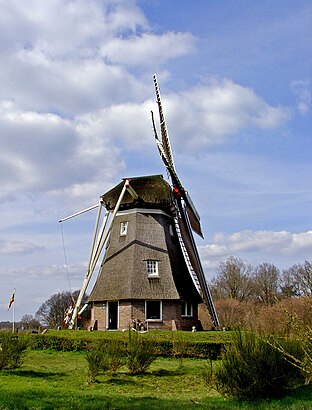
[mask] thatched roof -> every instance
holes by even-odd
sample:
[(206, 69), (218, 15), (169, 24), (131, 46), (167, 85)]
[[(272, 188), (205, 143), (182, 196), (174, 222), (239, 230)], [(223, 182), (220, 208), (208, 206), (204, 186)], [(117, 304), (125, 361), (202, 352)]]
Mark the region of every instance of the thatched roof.
[(156, 207), (165, 210), (170, 213), (173, 212), (174, 207), (173, 204), (173, 200), (171, 188), (168, 183), (164, 180), (162, 175), (152, 175), (150, 176), (123, 178), (123, 181), (109, 191), (102, 195), (102, 199), (107, 210), (111, 210), (115, 208), (117, 202), (123, 187), (126, 180), (129, 180), (131, 186), (140, 197), (136, 200), (126, 191), (119, 210), (122, 210), (134, 207), (154, 208)]
[[(188, 271), (180, 246), (174, 224), (173, 218), (165, 214), (145, 213), (138, 211), (117, 216), (113, 225), (109, 242), (99, 276), (88, 300), (96, 302), (111, 300), (139, 299), (152, 300), (175, 300), (182, 299), (197, 302), (201, 300)], [(154, 279), (147, 276), (145, 260), (159, 260), (159, 277)], [(127, 237), (120, 237), (120, 222), (129, 221)]]

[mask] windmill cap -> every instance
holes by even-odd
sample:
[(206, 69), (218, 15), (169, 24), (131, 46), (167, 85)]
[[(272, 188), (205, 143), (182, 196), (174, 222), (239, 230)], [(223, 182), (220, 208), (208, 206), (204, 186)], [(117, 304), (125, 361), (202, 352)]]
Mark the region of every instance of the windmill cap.
[(123, 188), (125, 181), (129, 181), (131, 188), (137, 193), (138, 197), (137, 199), (133, 198), (127, 190), (121, 202), (120, 209), (127, 209), (139, 206), (147, 208), (157, 207), (171, 213), (174, 208), (172, 193), (170, 185), (165, 181), (162, 175), (151, 175), (147, 176), (124, 178), (119, 184), (101, 196), (101, 198), (107, 210), (109, 211), (114, 209)]

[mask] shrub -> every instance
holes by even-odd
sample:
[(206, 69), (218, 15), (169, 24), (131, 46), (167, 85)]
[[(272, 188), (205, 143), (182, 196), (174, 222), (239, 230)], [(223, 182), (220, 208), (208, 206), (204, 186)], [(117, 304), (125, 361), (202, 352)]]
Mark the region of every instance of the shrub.
[(111, 340), (112, 341), (106, 342), (104, 355), (103, 356), (103, 370), (105, 369), (111, 373), (113, 375), (115, 375), (120, 368), (124, 365), (125, 361), (125, 349), (124, 345), (120, 342)]
[(312, 327), (308, 324), (303, 321), (296, 313), (292, 314), (286, 312), (292, 329), (292, 333), (290, 339), (294, 343), (299, 345), (303, 353), (302, 355), (298, 355), (291, 350), (288, 345), (284, 345), (281, 343), (279, 338), (271, 338), (268, 342), (271, 346), (278, 350), (291, 364), (302, 371), (304, 375), (306, 384), (311, 383), (312, 379)]
[[(222, 354), (222, 361), (217, 366), (215, 371), (208, 367), (204, 373), (204, 377), (207, 383), (221, 393), (222, 395), (229, 396), (239, 399), (250, 399), (276, 397), (281, 396), (285, 393), (287, 389), (303, 383), (303, 377), (301, 371), (286, 360), (283, 354), (254, 333), (250, 332), (243, 333), (238, 331), (233, 334), (233, 342), (227, 346)], [(287, 346), (288, 351), (292, 351), (292, 354), (297, 357), (302, 356), (302, 352), (297, 343), (292, 343)]]
[(103, 351), (95, 349), (94, 349), (87, 351), (86, 357), (88, 364), (88, 383), (92, 383), (96, 380), (96, 376), (102, 371), (102, 367)]
[(156, 358), (156, 346), (152, 340), (144, 340), (138, 332), (134, 332), (129, 329), (129, 338), (127, 352), (127, 357), (126, 364), (129, 370), (132, 375), (144, 373), (151, 364)]
[(10, 369), (15, 369), (21, 366), (23, 362), (24, 356), (25, 351), (27, 347), (27, 343), (26, 339), (22, 337), (18, 337), (12, 334), (4, 332), (0, 334), (0, 370), (5, 368)]
[(125, 355), (124, 348), (120, 342), (112, 341), (106, 341), (106, 342), (99, 344), (87, 351), (86, 358), (88, 362), (88, 381), (91, 383), (95, 381), (98, 374), (106, 372), (110, 372), (114, 376), (120, 368), (124, 365), (124, 361)]

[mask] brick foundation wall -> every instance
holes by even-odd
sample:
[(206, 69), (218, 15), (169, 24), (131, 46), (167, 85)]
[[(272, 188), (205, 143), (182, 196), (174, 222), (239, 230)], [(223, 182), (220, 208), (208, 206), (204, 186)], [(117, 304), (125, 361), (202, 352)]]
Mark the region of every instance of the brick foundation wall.
[(132, 314), (132, 306), (130, 301), (120, 301), (119, 304), (119, 320), (118, 329), (120, 330), (129, 329), (129, 325), (132, 325), (132, 318), (131, 320)]
[(100, 303), (94, 303), (91, 309), (91, 321), (90, 326), (96, 330), (106, 330), (106, 304)]
[[(145, 317), (145, 300), (138, 300), (136, 301), (119, 301), (118, 310), (118, 330), (123, 330), (133, 326), (133, 320), (139, 321), (145, 324), (145, 328), (163, 330), (191, 330), (194, 325), (199, 331), (200, 327), (200, 323), (198, 319), (198, 311), (196, 306), (193, 306), (193, 317), (181, 317), (181, 301), (163, 301), (162, 306), (162, 321), (153, 321), (149, 320), (146, 324)], [(92, 306), (91, 313), (91, 326), (98, 330), (107, 330), (107, 303), (103, 302), (104, 303), (96, 303)]]
[(167, 330), (192, 330), (192, 326), (198, 327), (199, 325), (198, 321), (197, 308), (196, 306), (193, 306), (193, 317), (181, 317), (181, 305), (180, 301), (177, 302), (163, 302), (163, 323), (161, 328)]

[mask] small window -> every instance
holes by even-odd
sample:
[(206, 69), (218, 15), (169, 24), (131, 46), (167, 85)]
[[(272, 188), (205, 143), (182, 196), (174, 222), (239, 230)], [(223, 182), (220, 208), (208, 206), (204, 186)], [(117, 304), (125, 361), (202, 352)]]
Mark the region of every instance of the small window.
[(158, 321), (162, 320), (162, 302), (160, 301), (146, 301), (145, 304), (145, 319), (147, 320), (154, 321), (152, 320)]
[(158, 277), (159, 275), (158, 265), (158, 261), (156, 260), (147, 260), (145, 261), (146, 265), (146, 271), (149, 277)]
[(129, 222), (121, 222), (120, 225), (120, 236), (125, 236), (127, 235), (128, 223)]
[(171, 236), (174, 236), (173, 229), (173, 227), (170, 223), (169, 228), (169, 232)]
[(192, 317), (193, 315), (193, 305), (189, 302), (185, 301), (183, 302), (182, 303), (182, 311), (181, 315), (184, 316)]

